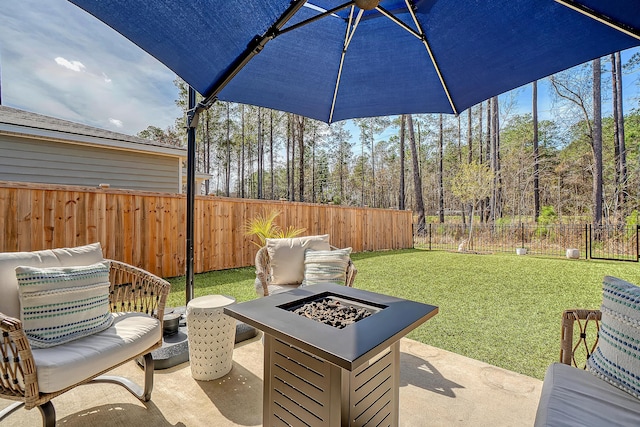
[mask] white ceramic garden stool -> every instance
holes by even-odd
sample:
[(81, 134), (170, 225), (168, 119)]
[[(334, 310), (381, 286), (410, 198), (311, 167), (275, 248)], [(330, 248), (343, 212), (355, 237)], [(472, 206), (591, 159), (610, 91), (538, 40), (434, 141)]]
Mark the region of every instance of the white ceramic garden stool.
[(235, 319), (224, 314), (223, 308), (236, 302), (233, 297), (221, 295), (210, 295), (191, 299), (186, 308), (189, 354), (192, 377), (197, 380), (213, 380), (224, 376), (231, 370), (236, 328), (236, 323)]

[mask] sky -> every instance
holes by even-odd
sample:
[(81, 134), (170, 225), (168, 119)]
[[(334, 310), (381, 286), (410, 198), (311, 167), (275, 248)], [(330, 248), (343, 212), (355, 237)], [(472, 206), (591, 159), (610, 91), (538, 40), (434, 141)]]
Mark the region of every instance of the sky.
[(150, 125), (165, 129), (173, 124), (182, 111), (175, 105), (177, 90), (173, 83), (177, 75), (116, 32), (66, 0), (5, 0), (0, 8), (0, 71), (2, 104), (8, 106), (127, 134), (135, 134)]
[[(177, 75), (112, 29), (66, 0), (4, 0), (0, 9), (0, 93), (2, 104), (8, 106), (127, 134), (133, 135), (151, 125), (164, 129), (175, 124), (175, 119), (183, 114), (175, 103), (179, 93), (173, 82)], [(543, 80), (539, 85), (539, 117), (546, 120), (553, 116), (551, 98), (547, 83)], [(512, 92), (516, 99), (518, 113), (531, 113), (531, 84)], [(626, 77), (623, 82), (628, 104), (638, 105), (638, 93), (640, 89), (635, 78)], [(357, 128), (351, 123), (347, 125), (354, 139), (358, 138)], [(623, 52), (623, 61), (633, 52)]]

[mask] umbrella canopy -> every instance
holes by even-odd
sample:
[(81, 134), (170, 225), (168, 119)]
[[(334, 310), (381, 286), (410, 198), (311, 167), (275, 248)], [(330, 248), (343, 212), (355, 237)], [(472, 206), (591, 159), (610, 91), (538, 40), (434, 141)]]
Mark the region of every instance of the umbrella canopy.
[(245, 103), (299, 114), (329, 123), (350, 118), (413, 113), (458, 113), (490, 97), (586, 61), (640, 44), (640, 9), (634, 0), (517, 0), (406, 0), (310, 1), (272, 0), (250, 1), (216, 0), (102, 0), (69, 0), (109, 25), (162, 62), (211, 102), (216, 99)]
[(195, 134), (198, 112), (218, 99), (255, 105), (299, 114), (329, 123), (350, 118), (415, 113), (458, 113), (490, 97), (570, 67), (613, 52), (640, 45), (640, 9), (634, 0), (389, 0), (258, 0), (69, 0), (115, 29), (172, 70), (205, 98), (201, 106), (195, 107), (195, 94), (190, 89), (188, 142), (186, 302), (193, 298), (193, 261)]

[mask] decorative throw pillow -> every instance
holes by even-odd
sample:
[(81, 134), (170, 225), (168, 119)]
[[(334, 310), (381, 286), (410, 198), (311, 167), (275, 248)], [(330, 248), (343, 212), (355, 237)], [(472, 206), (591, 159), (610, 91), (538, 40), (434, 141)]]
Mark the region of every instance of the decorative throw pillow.
[(346, 273), (352, 249), (350, 246), (349, 248), (333, 250), (306, 250), (304, 264), (304, 278), (301, 286), (306, 286), (321, 283), (331, 283), (339, 285), (345, 285), (346, 279)]
[(109, 309), (109, 266), (105, 263), (97, 263), (89, 266), (36, 268), (37, 267), (20, 266), (15, 269), (18, 282), (21, 307), (21, 318), (27, 339), (33, 347), (44, 348), (62, 344), (107, 329), (114, 321)]
[(603, 285), (602, 319), (600, 325), (599, 339), (597, 348), (587, 361), (588, 370), (606, 381), (640, 399), (640, 287), (613, 277), (605, 276)]
[(277, 285), (297, 285), (301, 284), (304, 277), (304, 264), (305, 250), (309, 249), (318, 250), (330, 250), (329, 235), (308, 236), (292, 238), (272, 239), (266, 239), (266, 245), (270, 260), (270, 265), (271, 269), (270, 273), (271, 279), (270, 284)]

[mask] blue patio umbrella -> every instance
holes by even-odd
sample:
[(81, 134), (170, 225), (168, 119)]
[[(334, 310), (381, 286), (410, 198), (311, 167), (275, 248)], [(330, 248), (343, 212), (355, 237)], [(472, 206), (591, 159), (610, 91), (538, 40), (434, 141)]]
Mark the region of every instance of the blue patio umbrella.
[[(350, 118), (415, 113), (458, 113), (488, 98), (573, 66), (610, 53), (640, 45), (640, 7), (635, 0), (360, 0), (353, 1), (310, 0), (69, 0), (119, 32), (171, 69), (206, 99), (200, 106), (193, 106), (190, 117), (196, 120), (198, 112), (218, 99), (255, 105), (299, 114), (329, 123)], [(187, 229), (187, 300), (189, 299), (190, 233)], [(188, 215), (193, 206), (193, 190), (188, 188)], [(191, 186), (194, 174), (192, 164), (188, 173)], [(194, 131), (191, 126), (190, 145), (195, 143)], [(191, 146), (190, 159), (195, 155)]]

